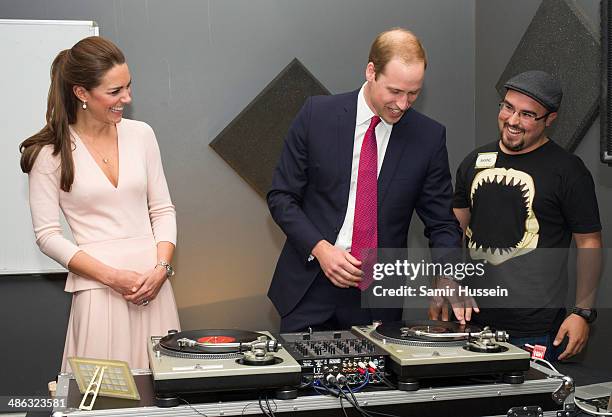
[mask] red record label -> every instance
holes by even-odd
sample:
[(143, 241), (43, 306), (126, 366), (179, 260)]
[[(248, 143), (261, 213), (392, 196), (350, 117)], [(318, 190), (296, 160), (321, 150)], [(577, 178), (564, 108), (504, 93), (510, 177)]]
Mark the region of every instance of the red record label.
[(224, 343), (232, 343), (236, 341), (236, 337), (226, 336), (206, 336), (197, 339), (198, 342), (201, 343), (217, 344)]

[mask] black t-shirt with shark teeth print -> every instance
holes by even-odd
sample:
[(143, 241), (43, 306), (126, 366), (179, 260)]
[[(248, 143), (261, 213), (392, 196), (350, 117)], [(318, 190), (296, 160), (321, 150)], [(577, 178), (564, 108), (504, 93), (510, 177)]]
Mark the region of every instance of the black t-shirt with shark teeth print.
[(555, 332), (565, 316), (564, 309), (568, 287), (567, 254), (573, 233), (590, 233), (602, 230), (592, 176), (580, 159), (550, 140), (530, 153), (511, 155), (502, 152), (497, 141), (478, 148), (468, 155), (457, 170), (455, 191), (453, 204), (455, 208), (469, 208), (471, 215), (466, 234), (466, 244), (473, 259), (478, 262), (486, 261), (484, 280), (472, 279), (464, 283), (470, 287), (493, 288), (499, 287), (509, 289), (510, 297), (476, 298), (482, 311), (475, 315), (474, 322), (507, 331), (514, 337), (536, 336)]

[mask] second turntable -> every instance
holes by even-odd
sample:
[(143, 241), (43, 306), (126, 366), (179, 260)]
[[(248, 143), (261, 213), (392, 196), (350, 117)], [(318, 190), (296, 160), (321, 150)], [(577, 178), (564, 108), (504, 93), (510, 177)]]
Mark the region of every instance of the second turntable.
[(486, 327), (482, 329), (471, 324), (465, 325), (451, 322), (433, 321), (403, 321), (374, 325), (352, 327), (355, 333), (368, 339), (388, 352), (390, 356), (387, 367), (398, 377), (398, 389), (410, 391), (419, 389), (419, 380), (446, 377), (454, 377), (501, 374), (504, 382), (517, 384), (524, 381), (524, 372), (530, 368), (530, 357), (529, 353), (508, 343), (508, 336), (504, 331), (495, 332)]

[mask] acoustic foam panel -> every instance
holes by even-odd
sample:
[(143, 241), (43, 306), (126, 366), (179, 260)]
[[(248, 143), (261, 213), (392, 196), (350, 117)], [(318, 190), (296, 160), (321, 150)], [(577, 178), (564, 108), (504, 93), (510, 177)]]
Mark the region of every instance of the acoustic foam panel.
[(279, 159), (285, 137), (293, 120), (308, 97), (315, 95), (329, 95), (330, 93), (308, 70), (298, 59), (294, 58), (228, 125), (214, 139), (210, 145), (233, 169), (264, 198), (270, 186), (274, 169)]

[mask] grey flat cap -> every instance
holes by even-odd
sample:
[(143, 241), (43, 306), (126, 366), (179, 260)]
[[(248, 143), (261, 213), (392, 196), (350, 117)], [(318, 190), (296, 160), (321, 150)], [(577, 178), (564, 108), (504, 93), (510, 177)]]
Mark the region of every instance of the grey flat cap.
[(560, 82), (546, 72), (533, 70), (535, 71), (527, 71), (514, 76), (504, 84), (505, 88), (517, 91), (530, 97), (540, 103), (550, 112), (556, 112), (560, 105), (563, 94)]

